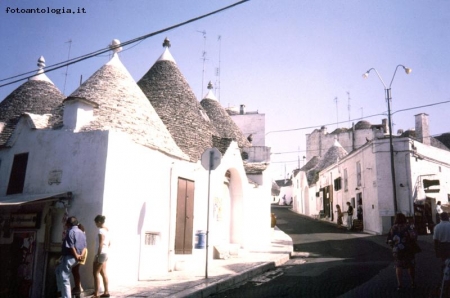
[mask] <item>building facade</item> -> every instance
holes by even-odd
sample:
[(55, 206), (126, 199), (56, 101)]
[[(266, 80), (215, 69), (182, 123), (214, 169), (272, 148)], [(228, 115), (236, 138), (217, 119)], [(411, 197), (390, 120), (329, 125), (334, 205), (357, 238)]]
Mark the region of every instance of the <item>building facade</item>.
[[(119, 58), (116, 41), (113, 57), (69, 96), (65, 99), (42, 71), (0, 103), (0, 208), (1, 226), (0, 245), (2, 272), (1, 290), (11, 297), (46, 297), (56, 292), (54, 269), (60, 254), (64, 223), (66, 216), (76, 216), (85, 227), (89, 251), (94, 252), (97, 233), (93, 217), (103, 214), (113, 237), (108, 264), (110, 283), (124, 285), (140, 280), (147, 280), (174, 270), (188, 270), (194, 266), (205, 266), (205, 236), (209, 237), (209, 258), (217, 256), (214, 252), (220, 247), (221, 252), (259, 248), (270, 242), (270, 182), (249, 177), (247, 165), (243, 158), (246, 137), (221, 136), (191, 91), (166, 46), (164, 52), (137, 85)], [(220, 163), (212, 172), (204, 167), (202, 154), (213, 147), (218, 148)], [(93, 288), (91, 265), (80, 268), (83, 288)], [(13, 98), (34, 99), (34, 104), (13, 105)], [(92, 263), (95, 253), (89, 253), (87, 263)], [(171, 105), (171, 109), (162, 107), (162, 102)], [(50, 95), (54, 101), (49, 104)]]
[(364, 231), (375, 234), (382, 234), (387, 233), (392, 223), (395, 209), (414, 219), (420, 230), (425, 233), (427, 229), (432, 230), (433, 223), (429, 222), (430, 218), (434, 219), (434, 207), (437, 201), (441, 201), (444, 206), (449, 205), (450, 187), (449, 175), (450, 171), (450, 150), (441, 143), (429, 135), (428, 126), (428, 114), (418, 114), (415, 119), (416, 127), (414, 134), (410, 132), (393, 138), (393, 154), (394, 158), (396, 199), (394, 199), (391, 171), (389, 143), (389, 138), (379, 136), (375, 139), (367, 141), (363, 145), (347, 154), (329, 154), (339, 148), (343, 152), (344, 148), (335, 139), (335, 144), (320, 158), (316, 165), (300, 169), (292, 178), (294, 202), (294, 210), (300, 213), (324, 218), (336, 222), (336, 205), (339, 204), (344, 211), (348, 201), (357, 211), (353, 217)]

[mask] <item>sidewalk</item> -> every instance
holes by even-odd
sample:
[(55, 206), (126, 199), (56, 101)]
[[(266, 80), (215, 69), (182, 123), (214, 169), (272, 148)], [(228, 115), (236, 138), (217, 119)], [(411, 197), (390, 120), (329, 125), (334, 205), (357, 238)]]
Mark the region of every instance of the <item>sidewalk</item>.
[(150, 281), (140, 281), (133, 285), (118, 287), (110, 287), (110, 291), (111, 297), (190, 297), (207, 297), (212, 294), (220, 291), (279, 266), (288, 260), (293, 250), (292, 239), (282, 231), (275, 227), (272, 239), (271, 244), (263, 248), (259, 251), (250, 251), (241, 256), (224, 260), (210, 260), (208, 263), (208, 279), (205, 279), (205, 267), (195, 269), (195, 271), (174, 271)]

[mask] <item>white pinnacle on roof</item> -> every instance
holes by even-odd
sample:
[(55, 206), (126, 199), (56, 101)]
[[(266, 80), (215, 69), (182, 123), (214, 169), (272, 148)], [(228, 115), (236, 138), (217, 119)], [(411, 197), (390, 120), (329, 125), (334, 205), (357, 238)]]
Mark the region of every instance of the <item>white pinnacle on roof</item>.
[(338, 147), (342, 147), (342, 146), (338, 141), (336, 137), (333, 145), (333, 146)]
[(109, 46), (109, 47), (114, 53), (115, 54), (121, 51), (122, 51), (122, 47), (120, 47), (120, 43), (121, 44), (119, 40), (117, 39), (113, 39), (110, 45)]
[(213, 88), (213, 86), (211, 82), (209, 82), (207, 87), (208, 91), (207, 93), (204, 97), (204, 99), (209, 99), (217, 101), (217, 97), (216, 99), (215, 95), (212, 90)]
[(158, 58), (156, 62), (161, 61), (171, 61), (175, 63), (176, 64), (175, 60), (174, 59), (169, 50), (170, 45), (171, 47), (169, 39), (166, 37), (163, 43), (163, 47), (165, 47), (165, 49), (162, 55)]
[(113, 39), (109, 47), (113, 52), (113, 56), (106, 64), (106, 65), (110, 65), (118, 67), (123, 67), (123, 66), (118, 56), (118, 54), (121, 50), (122, 52), (122, 47), (120, 47), (120, 41), (117, 39)]
[(39, 69), (36, 74), (36, 75), (28, 79), (31, 80), (45, 81), (50, 83), (53, 84), (53, 82), (48, 78), (44, 72), (45, 62), (45, 60), (43, 56), (41, 56), (38, 60), (37, 67), (38, 65)]

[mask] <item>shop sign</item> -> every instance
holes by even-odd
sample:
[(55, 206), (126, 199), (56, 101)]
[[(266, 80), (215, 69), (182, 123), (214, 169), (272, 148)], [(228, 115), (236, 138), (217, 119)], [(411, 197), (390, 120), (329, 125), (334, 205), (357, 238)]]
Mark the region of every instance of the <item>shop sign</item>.
[(15, 213), (10, 215), (10, 227), (13, 228), (39, 228), (40, 226), (40, 213)]

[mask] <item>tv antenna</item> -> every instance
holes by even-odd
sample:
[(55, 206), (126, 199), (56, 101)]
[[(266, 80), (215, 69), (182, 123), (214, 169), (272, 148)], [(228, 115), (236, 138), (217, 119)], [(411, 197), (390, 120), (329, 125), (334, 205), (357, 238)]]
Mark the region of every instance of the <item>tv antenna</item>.
[[(69, 63), (66, 67), (65, 77), (64, 81), (63, 94), (65, 93), (66, 84), (68, 73)], [(68, 41), (64, 43), (69, 43), (68, 57), (67, 60), (68, 62), (70, 58), (71, 47), (72, 41), (71, 39)]]
[(218, 39), (217, 40), (219, 43), (219, 57), (218, 66), (216, 69), (216, 76), (217, 78), (215, 86), (215, 94), (216, 94), (220, 104), (220, 73), (221, 55), (221, 35), (218, 35)]
[(201, 92), (199, 99), (200, 97), (200, 101), (201, 100), (203, 96), (204, 81), (205, 67), (205, 61), (207, 60), (206, 43), (206, 32), (205, 30), (201, 31), (196, 30), (198, 31), (196, 32), (202, 33), (204, 41), (204, 48), (202, 54), (203, 65), (202, 74)]
[(350, 92), (347, 91), (348, 99), (348, 104), (347, 106), (348, 110), (348, 114), (349, 124), (350, 122), (351, 117), (350, 113), (351, 107), (350, 100), (351, 102), (350, 93)]
[(337, 119), (336, 124), (336, 128), (338, 128), (338, 122), (339, 124), (338, 117), (338, 97), (335, 97), (334, 100), (336, 104), (336, 115)]

